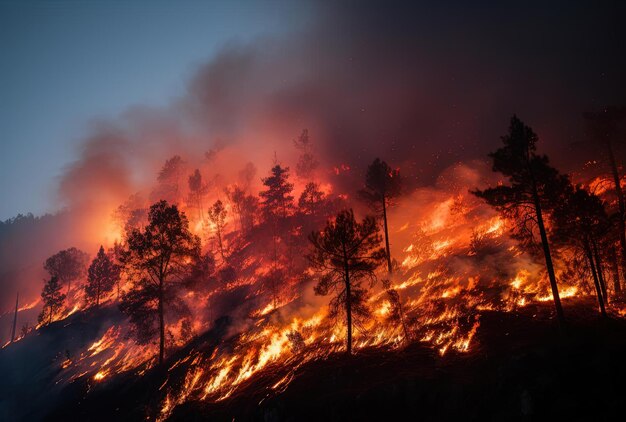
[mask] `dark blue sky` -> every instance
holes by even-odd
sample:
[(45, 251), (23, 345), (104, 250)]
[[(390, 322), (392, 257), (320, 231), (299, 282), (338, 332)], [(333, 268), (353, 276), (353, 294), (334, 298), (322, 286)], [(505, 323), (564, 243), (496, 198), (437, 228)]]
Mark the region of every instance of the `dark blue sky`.
[(134, 104), (160, 105), (184, 91), (185, 82), (196, 66), (205, 61), (223, 44), (232, 41), (248, 41), (260, 35), (275, 34), (301, 24), (305, 14), (303, 4), (294, 2), (208, 1), (204, 2), (132, 1), (107, 2), (99, 1), (22, 1), (0, 3), (0, 181), (0, 219), (4, 220), (19, 213), (31, 212), (38, 214), (55, 210), (55, 199), (57, 180), (64, 166), (76, 158), (76, 145), (87, 130), (87, 123), (95, 117), (112, 117)]

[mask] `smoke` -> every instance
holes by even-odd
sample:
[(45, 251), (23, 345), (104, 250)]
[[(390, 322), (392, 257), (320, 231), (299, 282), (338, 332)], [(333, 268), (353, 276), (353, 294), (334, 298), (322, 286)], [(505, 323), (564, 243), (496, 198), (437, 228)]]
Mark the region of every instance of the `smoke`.
[[(430, 184), (449, 164), (482, 157), (496, 146), (513, 113), (517, 113), (542, 136), (544, 151), (561, 151), (578, 139), (581, 112), (621, 98), (614, 70), (625, 64), (622, 57), (608, 53), (613, 27), (604, 28), (613, 11), (601, 8), (582, 21), (591, 30), (584, 33), (587, 49), (574, 42), (582, 38), (579, 19), (590, 14), (585, 8), (574, 4), (567, 8), (524, 6), (500, 6), (487, 14), (459, 4), (425, 7), (397, 6), (384, 8), (375, 2), (339, 2), (315, 7), (309, 24), (283, 37), (264, 37), (249, 43), (227, 42), (217, 54), (195, 70), (184, 93), (162, 109), (135, 107), (110, 124), (97, 126), (82, 147), (80, 160), (65, 169), (60, 185), (62, 199), (70, 203), (86, 198), (93, 201), (92, 190), (120, 197), (137, 190), (148, 188), (160, 164), (170, 155), (179, 154), (193, 167), (201, 165), (204, 152), (210, 149), (224, 150), (224, 158), (213, 165), (226, 174), (236, 158), (238, 163), (254, 162), (263, 174), (276, 155), (279, 161), (293, 163), (295, 154), (291, 142), (303, 128), (308, 128), (326, 167), (344, 163), (359, 172), (378, 155), (399, 167), (413, 184)], [(600, 55), (612, 71), (589, 87), (596, 70), (572, 63)], [(534, 31), (521, 31), (531, 25)], [(576, 164), (576, 156), (567, 164)]]
[[(332, 182), (337, 192), (352, 194), (360, 185), (366, 165), (379, 156), (404, 173), (410, 188), (434, 185), (441, 172), (453, 164), (481, 158), (496, 147), (512, 113), (516, 113), (540, 134), (542, 151), (559, 154), (553, 160), (568, 172), (583, 161), (569, 146), (582, 138), (580, 113), (611, 103), (621, 103), (626, 97), (621, 78), (626, 67), (624, 54), (614, 54), (612, 40), (622, 39), (624, 28), (613, 24), (614, 9), (599, 7), (590, 12), (580, 5), (555, 6), (518, 4), (495, 6), (489, 10), (453, 3), (437, 6), (391, 6), (373, 2), (316, 3), (308, 24), (282, 37), (264, 37), (248, 43), (227, 42), (217, 54), (195, 70), (184, 93), (164, 107), (135, 106), (113, 118), (102, 119), (91, 125), (79, 147), (76, 161), (63, 168), (59, 182), (58, 197), (63, 213), (44, 229), (41, 223), (19, 233), (19, 244), (36, 245), (37, 253), (10, 247), (13, 237), (3, 234), (1, 262), (7, 262), (0, 286), (1, 291), (24, 290), (33, 297), (40, 287), (41, 272), (15, 275), (24, 268), (40, 268), (42, 260), (63, 247), (78, 246), (93, 254), (101, 243), (110, 241), (108, 221), (113, 210), (133, 193), (141, 193), (147, 199), (163, 161), (175, 154), (182, 156), (189, 169), (200, 168), (208, 179), (219, 175), (220, 185), (237, 182), (242, 168), (250, 161), (258, 168), (253, 191), (275, 159), (293, 167), (297, 156), (291, 141), (305, 128), (309, 130), (322, 166), (318, 176)], [(473, 188), (480, 178), (467, 171), (459, 181), (463, 189)], [(332, 176), (332, 167), (351, 168), (339, 177)], [(0, 309), (9, 308), (12, 294), (4, 294)], [(216, 158), (208, 161), (204, 152), (217, 150)]]

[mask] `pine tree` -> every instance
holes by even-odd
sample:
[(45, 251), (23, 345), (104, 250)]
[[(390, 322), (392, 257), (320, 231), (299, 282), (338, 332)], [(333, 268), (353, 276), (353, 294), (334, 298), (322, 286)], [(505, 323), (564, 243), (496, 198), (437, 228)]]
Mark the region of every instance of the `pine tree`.
[(383, 220), (385, 243), (385, 247), (387, 258), (388, 272), (392, 274), (392, 267), (388, 229), (387, 211), (391, 201), (401, 194), (402, 182), (398, 169), (393, 169), (385, 162), (377, 157), (367, 170), (365, 184), (365, 188), (359, 192), (362, 199), (366, 201)]
[(120, 278), (120, 269), (105, 252), (103, 246), (101, 246), (97, 255), (92, 262), (88, 270), (87, 284), (85, 290), (87, 302), (98, 307), (103, 296), (111, 292), (118, 282)]
[(58, 314), (62, 307), (66, 297), (66, 295), (61, 293), (62, 287), (57, 276), (53, 276), (48, 280), (46, 281), (41, 294), (43, 304), (43, 308), (38, 318), (40, 323), (50, 324)]
[(493, 171), (508, 177), (509, 185), (504, 184), (483, 190), (476, 190), (471, 193), (481, 198), (505, 216), (516, 222), (515, 235), (529, 247), (535, 247), (535, 232), (538, 231), (549, 279), (558, 320), (561, 326), (564, 322), (564, 316), (559, 294), (549, 243), (544, 221), (544, 213), (553, 209), (559, 202), (570, 183), (567, 177), (562, 175), (550, 165), (547, 156), (536, 154), (537, 135), (514, 115), (510, 121), (509, 133), (501, 138), (504, 146), (489, 155), (493, 160)]
[(324, 202), (325, 194), (321, 191), (318, 183), (309, 182), (300, 196), (298, 202), (298, 206), (304, 214), (314, 214), (318, 213), (320, 209)]
[(571, 245), (582, 253), (586, 260), (593, 278), (599, 306), (602, 315), (606, 317), (605, 307), (608, 298), (603, 277), (602, 263), (598, 250), (598, 246), (609, 230), (610, 222), (603, 203), (596, 195), (592, 194), (580, 187), (570, 191), (558, 205), (553, 212), (553, 226), (551, 231), (556, 241), (566, 245)]
[(191, 271), (191, 264), (200, 254), (200, 239), (189, 231), (188, 220), (184, 213), (179, 212), (176, 205), (170, 205), (165, 201), (160, 201), (150, 207), (148, 225), (142, 230), (134, 230), (126, 237), (126, 247), (121, 253), (120, 258), (133, 282), (133, 288), (124, 296), (120, 305), (121, 310), (129, 316), (134, 328), (134, 332), (139, 342), (148, 342), (155, 336), (159, 336), (159, 351), (158, 358), (159, 364), (163, 362), (165, 343), (165, 317), (167, 305), (176, 299), (172, 293), (176, 279), (183, 279), (184, 274)]
[(204, 218), (203, 211), (203, 205), (202, 201), (208, 190), (207, 185), (203, 183), (202, 176), (198, 168), (188, 177), (189, 199), (189, 204), (193, 207), (197, 209), (198, 213), (198, 217), (201, 222)]
[(620, 165), (625, 164), (618, 159), (623, 156), (618, 153), (618, 146), (624, 147), (623, 132), (621, 138), (618, 129), (620, 123), (626, 121), (626, 108), (609, 107), (598, 113), (585, 113), (585, 117), (589, 124), (593, 137), (593, 141), (597, 142), (601, 148), (605, 156), (605, 161), (613, 183), (613, 189), (617, 202), (618, 209), (617, 210), (616, 226), (620, 248), (622, 272), (623, 278), (626, 279), (626, 198), (621, 185), (623, 176), (620, 172)]
[(258, 193), (262, 199), (261, 203), (264, 215), (269, 220), (273, 220), (279, 217), (286, 218), (293, 207), (293, 202), (294, 198), (291, 194), (293, 190), (293, 184), (288, 182), (289, 174), (289, 167), (283, 167), (277, 164), (271, 169), (271, 176), (262, 179), (263, 184), (267, 189)]
[(309, 239), (313, 248), (308, 256), (312, 269), (318, 273), (320, 279), (314, 289), (316, 294), (324, 296), (334, 293), (330, 305), (331, 315), (336, 317), (341, 313), (345, 313), (347, 330), (346, 349), (348, 355), (352, 354), (352, 334), (353, 326), (369, 315), (366, 302), (367, 290), (363, 284), (363, 280), (369, 280), (372, 284), (375, 280), (375, 270), (384, 262), (386, 253), (384, 248), (379, 247), (382, 240), (375, 218), (366, 217), (361, 224), (356, 221), (352, 210), (344, 210), (337, 215), (334, 221), (328, 221), (325, 228), (321, 231), (311, 233)]

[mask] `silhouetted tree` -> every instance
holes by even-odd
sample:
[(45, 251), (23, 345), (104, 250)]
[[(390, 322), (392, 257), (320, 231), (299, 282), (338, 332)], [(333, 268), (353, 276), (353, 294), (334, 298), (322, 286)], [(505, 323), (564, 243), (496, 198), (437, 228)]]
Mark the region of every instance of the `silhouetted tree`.
[(344, 210), (339, 213), (333, 221), (329, 220), (322, 231), (312, 233), (309, 237), (313, 249), (308, 256), (312, 269), (318, 273), (320, 277), (315, 289), (317, 295), (325, 296), (333, 292), (334, 296), (330, 303), (331, 315), (336, 317), (343, 310), (346, 316), (347, 340), (347, 354), (352, 354), (352, 337), (353, 321), (357, 322), (368, 315), (366, 303), (367, 289), (362, 285), (363, 280), (375, 281), (375, 270), (385, 261), (385, 249), (379, 246), (382, 240), (376, 220), (371, 217), (366, 217), (361, 224), (356, 221), (352, 210)]
[(624, 279), (626, 279), (626, 201), (623, 190), (621, 186), (622, 175), (619, 170), (620, 164), (616, 155), (616, 146), (624, 142), (618, 138), (619, 133), (618, 129), (619, 123), (626, 120), (626, 107), (609, 107), (598, 113), (585, 113), (585, 117), (589, 124), (594, 139), (601, 147), (606, 157), (606, 161), (613, 183), (613, 188), (617, 201), (618, 206), (617, 227), (619, 238), (621, 257), (622, 274)]
[(501, 138), (504, 146), (489, 155), (493, 160), (493, 171), (508, 177), (509, 185), (504, 184), (483, 190), (476, 190), (472, 192), (504, 215), (517, 223), (515, 234), (528, 245), (534, 245), (534, 232), (538, 229), (559, 324), (563, 324), (564, 318), (550, 248), (544, 221), (544, 212), (553, 209), (564, 191), (569, 184), (569, 180), (550, 165), (546, 156), (536, 154), (537, 135), (514, 115), (510, 121), (509, 133)]
[(618, 258), (619, 254), (616, 246), (614, 245), (608, 247), (608, 255), (609, 253), (608, 260), (610, 265), (611, 271), (613, 278), (613, 282), (614, 290), (617, 297), (621, 296), (621, 285), (620, 280)]
[(298, 201), (298, 206), (303, 213), (308, 214), (314, 214), (318, 213), (320, 209), (324, 202), (325, 194), (321, 191), (318, 183), (310, 182), (306, 184), (304, 191), (301, 194)]
[(309, 136), (308, 130), (304, 129), (299, 137), (293, 141), (296, 149), (300, 151), (301, 154), (296, 165), (296, 176), (305, 180), (310, 179), (319, 164), (313, 154), (312, 143)]
[(224, 233), (224, 229), (226, 225), (226, 220), (227, 212), (225, 207), (221, 200), (217, 200), (209, 209), (208, 214), (209, 214), (209, 218), (213, 226), (213, 229), (219, 252), (222, 259), (222, 263), (226, 263), (227, 258), (226, 255), (224, 241), (223, 237)]
[(101, 246), (97, 255), (92, 262), (88, 270), (87, 283), (85, 287), (86, 298), (88, 303), (93, 304), (97, 307), (100, 303), (101, 297), (107, 293), (111, 292), (120, 278), (120, 268), (113, 261), (109, 255), (105, 253), (103, 246)]
[(67, 284), (67, 295), (69, 295), (71, 288), (71, 283), (83, 277), (85, 274), (86, 267), (89, 260), (89, 255), (86, 253), (74, 247), (73, 247), (60, 251), (47, 259), (44, 265), (44, 269), (52, 276), (58, 278), (61, 283)]
[(66, 296), (67, 295), (61, 293), (61, 285), (57, 276), (53, 276), (48, 280), (46, 281), (41, 294), (43, 304), (43, 308), (38, 317), (39, 323), (43, 323), (50, 324), (57, 315), (63, 306)]
[(150, 207), (148, 225), (142, 230), (134, 230), (126, 237), (126, 248), (122, 252), (120, 258), (134, 283), (133, 288), (123, 297), (120, 307), (123, 312), (129, 315), (139, 341), (146, 342), (158, 333), (159, 339), (159, 363), (163, 362), (165, 339), (165, 307), (175, 299), (171, 293), (172, 285), (177, 279), (181, 280), (193, 260), (199, 256), (200, 240), (189, 231), (187, 217), (174, 205), (170, 205), (165, 201), (160, 201)]
[(383, 220), (385, 241), (385, 248), (387, 256), (388, 273), (392, 273), (392, 268), (388, 228), (387, 211), (391, 200), (400, 194), (402, 185), (402, 181), (398, 170), (390, 167), (387, 163), (376, 158), (373, 163), (368, 166), (365, 183), (365, 188), (359, 192), (361, 198), (365, 200)]
[(598, 244), (609, 228), (609, 221), (602, 202), (598, 197), (577, 186), (575, 190), (569, 192), (553, 211), (553, 224), (551, 230), (556, 241), (564, 242), (577, 248), (585, 257), (592, 275), (601, 313), (606, 316), (605, 306), (607, 301), (606, 287), (602, 278), (602, 263), (597, 252)]
[(259, 193), (262, 199), (261, 203), (264, 215), (267, 219), (272, 220), (278, 217), (286, 218), (289, 212), (293, 207), (293, 202), (294, 198), (291, 194), (293, 190), (293, 184), (288, 182), (289, 174), (289, 168), (276, 164), (271, 170), (271, 176), (262, 179), (263, 185), (267, 188)]
[(202, 201), (208, 190), (207, 185), (203, 183), (202, 176), (199, 169), (196, 169), (188, 178), (189, 198), (189, 202), (198, 212), (198, 217), (201, 222), (204, 218), (203, 211), (203, 205)]

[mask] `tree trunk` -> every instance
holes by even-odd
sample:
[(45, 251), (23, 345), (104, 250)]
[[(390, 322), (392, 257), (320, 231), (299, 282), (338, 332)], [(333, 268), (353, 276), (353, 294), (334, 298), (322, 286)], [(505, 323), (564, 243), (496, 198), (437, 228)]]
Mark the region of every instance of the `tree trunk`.
[(598, 275), (598, 278), (602, 292), (605, 305), (609, 302), (603, 270), (602, 262), (598, 253), (597, 246), (595, 242), (593, 244), (593, 251), (596, 264), (596, 271)]
[(100, 291), (100, 282), (98, 282), (97, 287), (96, 305), (96, 307), (99, 307)]
[(278, 305), (278, 298), (276, 280), (276, 276), (278, 272), (277, 268), (278, 262), (278, 254), (277, 233), (278, 229), (276, 226), (277, 223), (274, 224), (273, 247), (274, 248), (273, 253), (273, 268), (272, 275), (270, 281), (271, 281), (271, 285), (273, 304), (274, 309), (276, 309)]
[(619, 272), (618, 255), (617, 249), (614, 245), (611, 249), (611, 254), (610, 259), (613, 278), (613, 283), (616, 296), (619, 297), (621, 296), (621, 289)]
[(606, 311), (601, 289), (592, 254), (591, 248), (588, 242), (585, 242), (585, 250), (589, 264), (592, 274), (598, 302), (602, 316), (606, 318)]
[(384, 230), (385, 238), (386, 253), (387, 257), (388, 271), (390, 275), (392, 272), (392, 267), (390, 254), (390, 250), (388, 230), (387, 216), (386, 205), (386, 197), (383, 195), (382, 201), (383, 211)]
[(222, 263), (226, 265), (226, 260), (223, 246), (222, 239), (221, 228), (216, 224), (217, 227), (216, 232), (220, 254), (222, 259)]
[(626, 221), (625, 223), (626, 215), (626, 205), (624, 195), (621, 186), (621, 179), (618, 170), (617, 165), (610, 140), (606, 141), (607, 152), (609, 157), (609, 161), (618, 203), (619, 214), (618, 223), (619, 234), (621, 254), (622, 275), (625, 280), (626, 278)]
[(162, 278), (159, 282), (158, 310), (159, 318), (159, 332), (160, 336), (159, 345), (159, 355), (158, 362), (160, 366), (163, 361), (164, 356), (164, 352), (165, 330), (164, 323), (163, 292), (163, 282)]
[(559, 325), (563, 327), (565, 321), (557, 284), (547, 236), (543, 220), (542, 212), (537, 190), (536, 185), (533, 185), (533, 196), (537, 221), (540, 233), (544, 255), (546, 264), (546, 268), (548, 272), (551, 288)]
[(13, 343), (15, 339), (16, 329), (17, 320), (18, 308), (19, 297), (19, 293), (18, 291), (16, 298), (14, 317), (12, 326), (11, 337), (11, 343)]
[(347, 338), (347, 354), (349, 357), (352, 353), (352, 326), (351, 303), (351, 290), (348, 259), (345, 247), (345, 243), (343, 246), (344, 264), (345, 287), (346, 293), (346, 298)]

